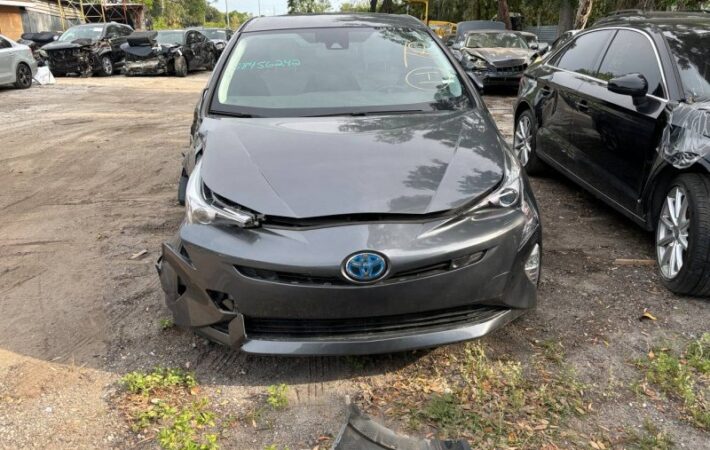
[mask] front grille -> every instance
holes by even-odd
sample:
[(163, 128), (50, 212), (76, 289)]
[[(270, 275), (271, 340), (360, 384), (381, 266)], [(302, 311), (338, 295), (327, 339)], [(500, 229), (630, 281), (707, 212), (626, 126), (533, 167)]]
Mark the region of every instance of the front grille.
[(524, 64), (523, 65), (519, 65), (507, 67), (496, 67), (496, 73), (498, 74), (505, 75), (521, 73), (525, 71), (528, 65)]
[(439, 310), (398, 315), (373, 317), (340, 319), (289, 319), (244, 317), (246, 336), (253, 339), (263, 338), (267, 339), (294, 338), (350, 337), (375, 333), (393, 333), (402, 334), (420, 332), (430, 329), (448, 328), (484, 322), (507, 310), (495, 307), (472, 305), (468, 306)]
[[(240, 266), (235, 266), (235, 269), (242, 275), (246, 277), (262, 281), (266, 281), (296, 285), (345, 285), (352, 286), (352, 283), (339, 276), (318, 276), (289, 272), (283, 272)], [(471, 265), (481, 260), (486, 252), (482, 251), (451, 260), (447, 260), (440, 262), (407, 270), (399, 271), (393, 273), (379, 283), (388, 283), (404, 281), (437, 274)]]

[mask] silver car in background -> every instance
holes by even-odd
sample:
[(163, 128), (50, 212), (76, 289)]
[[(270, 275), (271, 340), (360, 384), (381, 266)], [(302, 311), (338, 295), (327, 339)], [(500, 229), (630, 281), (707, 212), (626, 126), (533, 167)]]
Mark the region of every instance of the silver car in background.
[(23, 89), (31, 87), (33, 78), (37, 71), (37, 64), (34, 58), (30, 47), (18, 43), (0, 34), (0, 85), (11, 84), (18, 88)]

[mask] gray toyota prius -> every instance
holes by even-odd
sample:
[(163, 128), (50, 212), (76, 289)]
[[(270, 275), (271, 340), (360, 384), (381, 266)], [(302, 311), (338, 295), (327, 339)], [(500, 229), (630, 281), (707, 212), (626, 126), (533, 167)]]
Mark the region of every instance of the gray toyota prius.
[(340, 15), (260, 17), (244, 23), (226, 48), (196, 108), (190, 150), (186, 156), (178, 196), (185, 204), (187, 214), (174, 241), (164, 244), (158, 268), (167, 303), (178, 325), (189, 327), (208, 338), (245, 352), (288, 355), (371, 354), (434, 346), (481, 337), (535, 306), (541, 259), (541, 232), (536, 203), (518, 160), (511, 153), (469, 78), (436, 37), (423, 23), (407, 15)]

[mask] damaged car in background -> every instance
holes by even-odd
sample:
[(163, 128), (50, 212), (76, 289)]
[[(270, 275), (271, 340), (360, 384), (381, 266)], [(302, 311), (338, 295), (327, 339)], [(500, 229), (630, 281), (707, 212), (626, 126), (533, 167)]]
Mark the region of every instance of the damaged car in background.
[(517, 88), (523, 73), (539, 56), (537, 44), (530, 46), (520, 33), (512, 31), (488, 30), (466, 32), (463, 42), (457, 49), (460, 55), (459, 59), (465, 70), (470, 72), (479, 89), (483, 89), (493, 86), (513, 87)]
[(45, 53), (41, 51), (41, 47), (57, 40), (61, 36), (62, 32), (49, 31), (44, 32), (31, 32), (23, 33), (18, 41), (21, 44), (26, 45), (30, 48), (35, 59), (40, 67), (46, 65)]
[(194, 70), (202, 67), (212, 70), (216, 61), (216, 53), (213, 44), (197, 31), (173, 30), (160, 30), (162, 31), (135, 32), (129, 36), (127, 42), (121, 46), (126, 55), (123, 73), (128, 76), (139, 75), (151, 75), (168, 74), (183, 77), (187, 75), (189, 70)]
[(201, 33), (207, 37), (214, 44), (217, 56), (218, 57), (226, 47), (234, 32), (230, 29), (216, 28), (191, 28)]
[(259, 17), (244, 24), (226, 49), (196, 109), (191, 149), (186, 156), (180, 196), (185, 201), (186, 217), (174, 241), (164, 244), (157, 270), (176, 324), (192, 328), (213, 340), (250, 353), (285, 354), (372, 354), (435, 346), (480, 337), (504, 325), (536, 305), (541, 259), (541, 230), (536, 203), (527, 180), (467, 75), (449, 56), (439, 38), (419, 20), (405, 15), (353, 15)]
[(123, 65), (124, 55), (121, 46), (133, 31), (130, 26), (111, 22), (109, 23), (94, 23), (75, 26), (71, 27), (55, 41), (43, 46), (41, 50), (42, 54), (47, 60), (50, 70), (54, 76), (63, 76), (69, 74), (75, 74), (86, 77), (96, 74), (104, 76), (110, 76)]
[(660, 279), (667, 288), (678, 294), (709, 296), (710, 290), (710, 15), (701, 13), (647, 13), (634, 12), (603, 19), (600, 24), (577, 34), (540, 64), (529, 70), (521, 83), (515, 114), (514, 150), (529, 173), (539, 173), (550, 165), (647, 230), (655, 232), (655, 249)]

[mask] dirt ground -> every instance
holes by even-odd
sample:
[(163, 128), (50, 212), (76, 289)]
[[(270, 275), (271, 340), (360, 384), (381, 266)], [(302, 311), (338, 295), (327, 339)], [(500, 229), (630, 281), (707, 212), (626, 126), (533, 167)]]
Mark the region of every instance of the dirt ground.
[[(208, 343), (183, 329), (160, 330), (159, 321), (169, 316), (154, 267), (161, 243), (175, 233), (184, 214), (175, 197), (182, 152), (186, 149), (194, 105), (209, 75), (203, 72), (184, 78), (122, 78), (59, 79), (57, 84), (25, 90), (0, 89), (0, 448), (154, 448), (156, 441), (132, 431), (113, 402), (121, 375), (158, 366), (192, 369), (224, 417), (247, 418), (270, 384), (288, 384), (289, 406), (259, 421), (235, 420), (220, 432), (219, 444), (224, 448), (259, 449), (273, 445), (312, 449), (322, 435), (336, 435), (345, 416), (345, 395), (357, 398), (365, 386), (382, 384), (392, 372), (447, 354), (452, 348), (371, 358), (364, 367), (346, 358), (279, 358), (246, 356)], [(539, 342), (554, 342), (564, 349), (565, 361), (575, 368), (581, 380), (594, 392), (593, 413), (580, 418), (579, 429), (612, 436), (623, 428), (637, 429), (647, 417), (668, 432), (677, 446), (691, 449), (710, 448), (710, 434), (684, 422), (670, 401), (645, 402), (628, 387), (641, 376), (631, 361), (644, 356), (657, 342), (690, 339), (710, 330), (710, 301), (673, 296), (663, 288), (653, 266), (615, 266), (615, 258), (654, 258), (651, 236), (557, 175), (532, 179), (544, 226), (544, 267), (537, 310), (481, 340), (493, 353), (524, 362)], [(496, 95), (485, 98), (505, 136), (511, 139), (513, 95)], [(638, 320), (647, 309), (659, 320)], [(145, 249), (148, 255), (133, 260), (130, 256)]]

